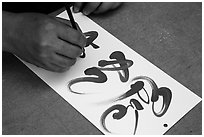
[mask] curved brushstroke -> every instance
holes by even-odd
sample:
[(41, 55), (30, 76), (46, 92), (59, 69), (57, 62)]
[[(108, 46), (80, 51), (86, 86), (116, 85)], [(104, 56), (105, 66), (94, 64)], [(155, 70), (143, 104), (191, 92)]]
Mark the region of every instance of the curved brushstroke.
[[(152, 110), (155, 116), (160, 117), (164, 115), (168, 109), (172, 98), (172, 94), (170, 89), (166, 87), (164, 87), (158, 88), (155, 82), (150, 78), (146, 76), (139, 76), (132, 79), (132, 81), (134, 81), (140, 79), (147, 80), (150, 85), (152, 89), (152, 94), (151, 101), (153, 102), (152, 105)], [(111, 133), (112, 132), (107, 129), (105, 121), (107, 116), (112, 112), (115, 110), (118, 110), (118, 112), (113, 114), (113, 118), (118, 120), (119, 119), (123, 118), (126, 115), (127, 111), (128, 108), (131, 107), (135, 110), (135, 121), (134, 134), (136, 134), (136, 133), (138, 122), (139, 115), (138, 114), (138, 110), (142, 110), (144, 109), (140, 102), (139, 101), (135, 99), (131, 99), (128, 106), (126, 107), (122, 105), (118, 104), (111, 107), (106, 110), (102, 115), (100, 121), (102, 126), (107, 132)], [(147, 92), (143, 87), (144, 87), (144, 82), (142, 81), (136, 81), (135, 83), (131, 85), (131, 89), (124, 94), (115, 99), (114, 101), (118, 101), (124, 99), (133, 95), (137, 93), (140, 99), (144, 102), (148, 104), (149, 104), (149, 96)], [(163, 102), (161, 110), (158, 112), (155, 111), (154, 107), (154, 103), (158, 101), (160, 95), (161, 96), (163, 97)], [(144, 99), (140, 96), (139, 91), (143, 88), (148, 98), (148, 101), (142, 100)]]
[(115, 99), (114, 98), (114, 102), (122, 100), (131, 96), (135, 94), (138, 94), (139, 98), (144, 102), (147, 104), (149, 104), (149, 96), (147, 92), (145, 91), (147, 90), (144, 90), (148, 99), (148, 101), (145, 101), (140, 95), (139, 91), (142, 89), (145, 89), (143, 88), (144, 86), (144, 82), (142, 81), (139, 81), (135, 82), (135, 83), (131, 85), (131, 89), (129, 90), (125, 93), (121, 95)]
[(139, 114), (138, 116), (138, 110), (142, 110), (144, 109), (140, 103), (140, 102), (135, 99), (131, 99), (130, 102), (130, 106), (129, 104), (126, 108), (124, 105), (118, 104), (111, 107), (106, 110), (102, 115), (100, 119), (100, 122), (102, 126), (107, 132), (111, 133), (111, 131), (107, 129), (105, 121), (106, 121), (106, 117), (112, 112), (116, 110), (119, 112), (117, 112), (112, 115), (113, 119), (119, 120), (124, 117), (127, 113), (127, 109), (130, 107), (132, 107), (135, 111), (135, 125), (133, 134), (137, 133), (136, 132), (136, 128), (137, 129)]
[(133, 135), (137, 134), (136, 133), (138, 123), (139, 115), (137, 110), (143, 110), (144, 109), (140, 102), (139, 101), (135, 99), (131, 99), (130, 102), (131, 105), (130, 105), (135, 111), (135, 125)]
[[(107, 77), (106, 76), (102, 71), (117, 71), (121, 70), (124, 71), (125, 76), (123, 78), (122, 74), (120, 74), (120, 78), (122, 82), (126, 82), (129, 78), (129, 72), (128, 68), (132, 66), (133, 64), (134, 63), (130, 60), (126, 60), (124, 55), (123, 53), (119, 51), (114, 51), (110, 56), (111, 59), (116, 59), (118, 60), (111, 61), (101, 60), (98, 62), (98, 66), (102, 67), (101, 68), (97, 67), (88, 68), (88, 69), (84, 71), (85, 75), (95, 75), (99, 77), (87, 77), (77, 78), (72, 80), (68, 83), (68, 87), (69, 89), (72, 93), (81, 94), (86, 94), (84, 93), (76, 92), (71, 89), (71, 86), (76, 83), (83, 82), (90, 82), (99, 83), (103, 83), (107, 81)], [(108, 65), (113, 65), (113, 67), (111, 68), (103, 68)], [(120, 67), (115, 67), (114, 64), (120, 64)]]
[(152, 107), (153, 113), (158, 117), (160, 117), (164, 115), (168, 109), (172, 98), (172, 94), (170, 89), (165, 87), (162, 87), (158, 89), (158, 95), (163, 97), (163, 102), (161, 110), (159, 112), (155, 112), (154, 106), (154, 102), (153, 101)]
[(125, 116), (127, 112), (127, 108), (125, 106), (118, 104), (116, 105), (115, 105), (107, 109), (102, 115), (100, 119), (100, 122), (102, 126), (107, 132), (111, 133), (112, 132), (108, 130), (106, 126), (105, 121), (106, 117), (112, 112), (116, 110), (118, 110), (118, 112), (117, 112), (112, 115), (113, 119), (117, 119), (118, 120)]
[(139, 101), (135, 99), (131, 99), (130, 102), (131, 106), (136, 110), (143, 110), (144, 108), (143, 107)]
[[(120, 51), (116, 51), (112, 53), (109, 58), (111, 59), (115, 59), (119, 62), (120, 66), (125, 66), (127, 63), (121, 61), (126, 60), (125, 55)], [(120, 71), (117, 71), (119, 75), (121, 81), (123, 82), (127, 82), (129, 78), (129, 72), (128, 68), (123, 70), (122, 70), (124, 74), (124, 78)], [(130, 63), (132, 67), (133, 61), (130, 60)]]
[[(99, 46), (93, 43), (93, 42), (98, 36), (98, 32), (96, 31), (88, 31), (90, 32), (85, 32), (84, 34), (87, 38), (87, 42), (85, 47), (88, 47), (90, 45), (95, 49), (101, 48)], [(86, 54), (85, 53), (85, 48), (83, 48), (82, 55), (79, 57), (84, 58), (85, 58)]]
[(100, 47), (92, 42), (98, 37), (98, 32), (96, 31), (88, 31), (90, 32), (85, 32), (84, 34), (87, 38), (88, 36), (87, 41), (85, 48), (86, 46), (87, 48), (90, 44), (94, 49), (98, 49)]
[[(153, 102), (152, 106), (152, 110), (155, 116), (156, 115), (158, 117), (160, 117), (164, 115), (168, 109), (172, 98), (172, 94), (170, 89), (165, 87), (158, 88), (155, 82), (150, 78), (146, 76), (137, 76), (139, 77), (135, 77), (132, 81), (140, 79), (147, 80), (148, 82), (151, 86), (152, 90), (152, 94), (151, 101)], [(163, 102), (161, 110), (159, 112), (155, 112), (154, 105), (154, 103), (158, 101), (160, 95), (161, 96), (163, 97)]]
[(144, 103), (149, 104), (150, 103), (149, 96), (146, 90), (144, 89), (146, 88), (142, 88), (144, 91), (147, 97), (147, 101), (146, 101), (141, 97), (140, 92), (138, 92), (138, 96)]
[(98, 77), (83, 77), (74, 79), (69, 82), (68, 85), (69, 90), (73, 93), (80, 94), (86, 94), (84, 93), (76, 92), (71, 89), (71, 86), (76, 83), (85, 82), (92, 82), (99, 83), (103, 83), (107, 81), (107, 76), (99, 69), (95, 67), (90, 68), (86, 69), (84, 73), (87, 75), (94, 75)]
[(134, 136), (136, 133), (138, 122), (139, 117), (138, 112), (139, 111), (135, 110), (135, 126), (133, 134)]
[(114, 67), (106, 68), (100, 68), (101, 70), (106, 71), (116, 71), (123, 70), (127, 69), (133, 65), (133, 61), (129, 60), (119, 61), (121, 62), (117, 61), (111, 61), (101, 60), (98, 62), (98, 66), (103, 67), (107, 66), (108, 65), (112, 65), (122, 63), (123, 63), (125, 64), (119, 67), (115, 67), (114, 65)]
[[(114, 51), (110, 56), (109, 58), (112, 59), (116, 59), (113, 61), (100, 60), (98, 63), (98, 66), (103, 67), (107, 66), (108, 65), (113, 65), (113, 68), (101, 68), (101, 70), (106, 71), (117, 71), (119, 75), (121, 81), (123, 82), (127, 82), (129, 78), (129, 72), (128, 68), (132, 66), (133, 65), (133, 61), (129, 60), (126, 59), (124, 54), (120, 51)], [(119, 64), (120, 66), (121, 67), (116, 67), (115, 64)], [(124, 77), (121, 73), (120, 70), (123, 71), (124, 75)]]
[(139, 76), (132, 79), (132, 81), (133, 81), (141, 79), (146, 80), (150, 85), (152, 89), (152, 92), (151, 101), (154, 102), (158, 100), (158, 93), (157, 92), (158, 88), (155, 82), (150, 78), (146, 76)]

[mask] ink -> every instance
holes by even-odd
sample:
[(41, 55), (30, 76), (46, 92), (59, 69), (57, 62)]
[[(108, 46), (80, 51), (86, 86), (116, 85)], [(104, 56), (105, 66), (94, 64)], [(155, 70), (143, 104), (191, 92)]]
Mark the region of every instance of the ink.
[[(172, 94), (170, 89), (166, 87), (162, 87), (158, 88), (155, 82), (150, 78), (146, 76), (140, 76), (133, 78), (133, 80), (132, 81), (140, 79), (147, 80), (150, 85), (152, 89), (152, 93), (151, 100), (153, 102), (152, 105), (152, 110), (155, 116), (160, 117), (164, 115), (168, 109), (172, 98)], [(155, 112), (154, 103), (158, 101), (159, 97), (160, 96), (163, 98), (163, 102), (161, 110), (159, 112)]]
[[(118, 51), (114, 51), (110, 56), (111, 59), (117, 59), (113, 61), (109, 61), (101, 60), (98, 62), (98, 65), (101, 67), (96, 67), (88, 68), (88, 69), (84, 71), (85, 75), (94, 75), (98, 76), (97, 78), (93, 77), (87, 77), (77, 78), (72, 80), (68, 83), (68, 87), (71, 92), (74, 93), (79, 94), (83, 94), (85, 93), (76, 92), (71, 89), (71, 86), (74, 84), (81, 82), (90, 82), (99, 83), (103, 83), (107, 81), (107, 76), (101, 71), (116, 71), (123, 70), (125, 75), (124, 78), (121, 73), (120, 78), (122, 82), (126, 82), (129, 78), (129, 72), (128, 68), (132, 66), (133, 64), (134, 63), (130, 60), (127, 60), (122, 52)], [(111, 68), (103, 68), (108, 65), (113, 65), (115, 64), (120, 64), (120, 67), (115, 67), (115, 66)]]
[[(117, 71), (119, 75), (121, 81), (123, 82), (127, 82), (129, 78), (129, 72), (128, 68), (132, 66), (133, 65), (133, 61), (132, 60), (128, 60), (126, 59), (124, 54), (120, 51), (116, 51), (112, 53), (109, 57), (111, 59), (116, 59), (112, 61), (100, 60), (98, 64), (100, 67), (104, 67), (108, 65), (112, 65), (114, 67), (112, 68), (101, 68), (101, 70), (108, 71)], [(116, 67), (115, 64), (119, 64), (120, 66), (121, 67)], [(121, 73), (120, 70), (123, 71), (124, 75), (124, 77)]]
[(84, 34), (87, 38), (87, 42), (85, 47), (88, 47), (90, 44), (94, 49), (98, 49), (100, 47), (92, 42), (98, 37), (98, 32), (96, 31), (88, 31), (90, 32), (85, 32)]
[(135, 111), (135, 126), (133, 134), (134, 136), (136, 133), (136, 131), (138, 124), (139, 115), (137, 110), (143, 110), (144, 108), (143, 107), (138, 100), (134, 99), (131, 99), (130, 102), (131, 106)]
[[(144, 82), (140, 81), (139, 81), (135, 82), (135, 83), (131, 85), (131, 89), (129, 90), (125, 93), (121, 95), (112, 101), (115, 101), (113, 102), (117, 101), (122, 100), (131, 96), (135, 94), (139, 95), (138, 96), (144, 103), (149, 104), (149, 96), (147, 92), (143, 87), (144, 87)], [(146, 101), (141, 97), (140, 92), (142, 89), (145, 91), (146, 95), (148, 100)]]
[[(132, 81), (139, 80), (139, 79), (146, 80), (147, 80), (150, 85), (152, 89), (152, 94), (151, 101), (153, 102), (152, 105), (152, 110), (154, 115), (158, 117), (160, 117), (164, 115), (167, 111), (171, 102), (172, 94), (170, 89), (166, 87), (162, 87), (158, 88), (155, 82), (150, 78), (146, 76), (140, 76), (133, 78)], [(137, 99), (131, 98), (129, 104), (131, 104), (126, 107), (120, 104), (115, 105), (111, 107), (104, 112), (101, 117), (101, 124), (104, 129), (108, 132), (111, 133), (107, 128), (105, 124), (105, 120), (106, 118), (112, 111), (116, 110), (120, 111), (118, 113), (114, 113), (113, 116), (114, 119), (118, 119), (117, 120), (122, 118), (126, 115), (128, 107), (130, 107), (134, 109), (135, 111), (135, 124), (134, 133), (135, 135), (138, 123), (139, 113), (138, 115), (138, 110), (142, 110), (144, 109), (143, 107)], [(149, 104), (149, 96), (147, 92), (144, 88), (144, 82), (142, 81), (137, 81), (129, 87), (131, 87), (131, 89), (130, 90), (113, 100), (115, 101), (119, 101), (129, 97), (135, 94), (139, 95), (138, 96), (144, 103)], [(163, 102), (161, 110), (159, 112), (155, 112), (154, 103), (158, 101), (159, 97), (160, 95), (163, 99)], [(143, 88), (148, 98), (148, 101), (146, 101), (140, 96), (139, 91), (142, 90)], [(165, 124), (162, 126), (166, 127), (169, 125)]]
[(107, 109), (102, 115), (100, 119), (102, 126), (107, 132), (111, 133), (112, 132), (108, 130), (105, 123), (105, 120), (109, 113), (110, 113), (115, 110), (118, 110), (118, 112), (113, 114), (112, 118), (113, 116), (113, 118), (119, 120), (117, 119), (121, 119), (124, 115), (125, 116), (127, 112), (127, 108), (125, 106), (118, 104), (119, 105), (115, 105)]
[(138, 100), (134, 99), (131, 99), (130, 102), (131, 105), (134, 109), (139, 110), (143, 110), (144, 108), (143, 107)]
[[(96, 31), (88, 31), (90, 32), (85, 32), (84, 34), (87, 38), (87, 42), (85, 47), (88, 47), (90, 45), (95, 49), (101, 48), (99, 46), (93, 43), (93, 42), (98, 36), (98, 32)], [(86, 54), (85, 53), (85, 48), (83, 48), (83, 51), (81, 56), (79, 57), (84, 58), (85, 58)]]
[(165, 124), (162, 126), (167, 127), (168, 127), (168, 124)]
[(112, 115), (113, 119), (119, 120), (123, 118), (127, 113), (127, 109), (130, 107), (134, 109), (135, 111), (135, 125), (133, 134), (137, 133), (136, 132), (136, 128), (137, 129), (139, 114), (138, 116), (138, 110), (143, 110), (143, 108), (139, 101), (135, 99), (132, 99), (131, 98), (130, 103), (126, 108), (125, 106), (120, 104), (115, 104), (117, 105), (112, 106), (105, 111), (102, 115), (100, 119), (100, 122), (102, 126), (107, 132), (111, 133), (112, 132), (107, 129), (105, 121), (106, 121), (106, 117), (112, 112), (116, 110), (119, 112), (116, 112)]
[(154, 105), (154, 103), (157, 101), (153, 102), (152, 107), (152, 108), (154, 115), (157, 115), (155, 116), (160, 117), (164, 115), (168, 109), (171, 101), (172, 95), (171, 90), (170, 89), (165, 87), (162, 87), (157, 90), (158, 94), (158, 96), (162, 96), (163, 98), (163, 102), (161, 110), (159, 112), (155, 112)]
[(78, 94), (86, 94), (84, 93), (76, 92), (71, 89), (71, 86), (76, 83), (85, 82), (92, 82), (99, 83), (103, 83), (107, 81), (107, 77), (101, 70), (96, 67), (93, 67), (89, 68), (84, 71), (85, 75), (94, 75), (98, 77), (85, 77), (77, 78), (72, 80), (68, 83), (68, 87), (70, 91), (70, 92)]

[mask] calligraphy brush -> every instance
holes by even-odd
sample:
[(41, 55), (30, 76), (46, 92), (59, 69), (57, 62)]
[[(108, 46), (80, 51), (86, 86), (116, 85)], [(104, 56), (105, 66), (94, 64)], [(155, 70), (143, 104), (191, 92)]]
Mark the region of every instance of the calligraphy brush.
[[(70, 8), (72, 4), (73, 3), (65, 3), (65, 7), (70, 20), (72, 27), (76, 30), (78, 30), (76, 24), (74, 20), (74, 18), (70, 9)], [(84, 58), (85, 56), (85, 50), (86, 49), (82, 48), (82, 55), (80, 57)]]
[(67, 3), (65, 5), (66, 10), (70, 20), (72, 27), (77, 30), (77, 27), (72, 14), (70, 8), (71, 4)]

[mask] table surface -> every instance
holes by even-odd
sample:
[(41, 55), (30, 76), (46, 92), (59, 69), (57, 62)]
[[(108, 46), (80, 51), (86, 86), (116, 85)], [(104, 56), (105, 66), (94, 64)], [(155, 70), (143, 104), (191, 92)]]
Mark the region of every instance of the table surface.
[[(92, 15), (90, 18), (141, 55), (147, 59), (200, 97), (202, 96), (202, 11), (202, 3), (125, 3), (118, 10), (99, 16)], [(103, 134), (76, 110), (38, 77), (13, 55), (7, 53), (3, 53), (2, 60), (2, 134), (84, 134), (88, 135), (93, 134)], [(202, 134), (202, 104), (201, 102), (195, 107), (170, 129), (164, 134)]]

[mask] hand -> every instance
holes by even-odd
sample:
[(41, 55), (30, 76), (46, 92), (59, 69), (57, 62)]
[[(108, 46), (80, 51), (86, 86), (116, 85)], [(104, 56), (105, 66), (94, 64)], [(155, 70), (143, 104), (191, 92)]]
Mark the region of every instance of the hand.
[(83, 14), (88, 15), (92, 13), (97, 14), (107, 12), (107, 11), (115, 9), (121, 5), (123, 3), (117, 2), (75, 2), (73, 7), (73, 11), (76, 13), (78, 12), (82, 12)]
[[(18, 56), (22, 59), (26, 61), (48, 70), (57, 72), (61, 72), (65, 71), (76, 62), (76, 58), (81, 55), (82, 49), (86, 44), (86, 38), (81, 32), (74, 29), (70, 26), (70, 22), (67, 20), (49, 16), (47, 15), (35, 13), (19, 13), (21, 14), (16, 14), (15, 19), (13, 23), (13, 27), (7, 28), (9, 35), (3, 32), (3, 39), (7, 41), (8, 45), (10, 46), (8, 51)], [(3, 23), (3, 28), (6, 28), (6, 23)]]

